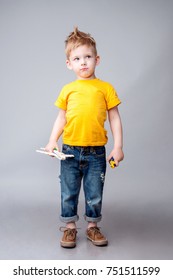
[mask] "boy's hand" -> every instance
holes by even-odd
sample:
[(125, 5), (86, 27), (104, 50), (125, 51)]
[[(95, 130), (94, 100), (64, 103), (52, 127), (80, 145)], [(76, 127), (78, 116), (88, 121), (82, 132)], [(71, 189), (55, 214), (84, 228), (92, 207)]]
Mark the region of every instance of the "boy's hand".
[(115, 148), (115, 150), (114, 148), (108, 157), (107, 159), (109, 162), (111, 158), (113, 158), (115, 162), (116, 166), (118, 166), (120, 161), (122, 161), (124, 158), (124, 154), (121, 148)]
[(45, 147), (45, 151), (50, 152), (50, 153), (53, 152), (54, 149), (57, 149), (59, 152), (59, 146), (58, 148), (57, 142), (49, 142)]

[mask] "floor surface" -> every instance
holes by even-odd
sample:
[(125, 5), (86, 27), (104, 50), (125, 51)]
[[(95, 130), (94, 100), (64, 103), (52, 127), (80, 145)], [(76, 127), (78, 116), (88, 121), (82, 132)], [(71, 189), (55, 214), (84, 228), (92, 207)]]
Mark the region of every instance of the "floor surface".
[(121, 207), (120, 205), (105, 205), (103, 220), (99, 225), (109, 241), (108, 247), (95, 247), (90, 241), (86, 239), (85, 234), (86, 223), (83, 219), (82, 214), (82, 210), (79, 211), (81, 217), (78, 223), (78, 236), (76, 248), (70, 249), (65, 249), (60, 247), (59, 242), (62, 234), (59, 230), (59, 226), (62, 226), (58, 217), (58, 205), (53, 201), (50, 203), (45, 203), (32, 205), (26, 204), (15, 204), (14, 201), (7, 205), (0, 205), (1, 220), (0, 241), (0, 259), (8, 260), (9, 259), (20, 259), (24, 260), (31, 259), (35, 260), (78, 259), (84, 259), (88, 260), (95, 259), (117, 259), (121, 260), (126, 259), (132, 260), (133, 259), (173, 259), (173, 232), (172, 213), (168, 211), (165, 213), (161, 208), (159, 212), (157, 206), (149, 205), (147, 208), (136, 211), (134, 206)]

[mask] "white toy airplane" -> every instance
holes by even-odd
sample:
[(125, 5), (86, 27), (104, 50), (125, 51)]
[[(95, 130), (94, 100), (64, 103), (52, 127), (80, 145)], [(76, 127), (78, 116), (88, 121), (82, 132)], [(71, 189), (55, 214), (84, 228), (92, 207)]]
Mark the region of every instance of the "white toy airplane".
[(53, 152), (49, 152), (45, 151), (45, 149), (43, 148), (41, 148), (38, 150), (35, 151), (41, 153), (51, 156), (53, 156), (59, 159), (60, 160), (65, 160), (67, 158), (71, 158), (75, 156), (73, 155), (65, 154), (61, 152), (57, 151), (59, 150), (54, 149)]

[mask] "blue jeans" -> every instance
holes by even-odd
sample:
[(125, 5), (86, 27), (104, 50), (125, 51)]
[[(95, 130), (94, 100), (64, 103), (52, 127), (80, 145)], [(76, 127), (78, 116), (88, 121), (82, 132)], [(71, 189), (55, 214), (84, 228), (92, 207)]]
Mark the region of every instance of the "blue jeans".
[(89, 222), (99, 222), (102, 216), (101, 214), (102, 200), (104, 181), (105, 177), (106, 167), (105, 146), (84, 147), (76, 146), (71, 146), (64, 144), (63, 147), (62, 152), (66, 154), (73, 154), (75, 158), (69, 158), (61, 161), (61, 173), (60, 177), (61, 187), (61, 214), (60, 218), (62, 222), (68, 223), (69, 222), (76, 222), (79, 218), (77, 213), (78, 207), (78, 202), (82, 179), (85, 198), (85, 220)]

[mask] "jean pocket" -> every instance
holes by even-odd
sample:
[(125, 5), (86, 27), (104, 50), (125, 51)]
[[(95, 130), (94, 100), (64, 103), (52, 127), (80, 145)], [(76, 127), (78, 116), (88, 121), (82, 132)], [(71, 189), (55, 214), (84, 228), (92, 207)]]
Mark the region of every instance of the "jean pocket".
[(65, 153), (71, 153), (69, 152), (73, 150), (73, 147), (65, 144), (63, 144), (62, 148), (62, 152)]
[(99, 147), (94, 148), (94, 154), (98, 157), (105, 157), (105, 147), (103, 146)]

